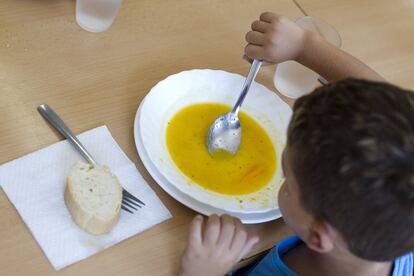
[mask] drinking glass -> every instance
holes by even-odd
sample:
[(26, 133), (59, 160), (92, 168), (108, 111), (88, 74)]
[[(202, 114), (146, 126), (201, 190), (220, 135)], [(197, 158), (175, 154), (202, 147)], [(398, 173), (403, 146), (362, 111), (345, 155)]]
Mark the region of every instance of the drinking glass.
[(84, 29), (91, 32), (104, 32), (110, 27), (114, 20), (117, 14), (123, 0), (76, 0), (76, 20), (79, 25)]

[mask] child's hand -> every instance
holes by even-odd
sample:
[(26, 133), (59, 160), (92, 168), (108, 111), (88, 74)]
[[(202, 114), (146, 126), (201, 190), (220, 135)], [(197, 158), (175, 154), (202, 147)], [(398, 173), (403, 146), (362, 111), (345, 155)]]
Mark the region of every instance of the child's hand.
[(304, 47), (305, 41), (305, 36), (306, 32), (292, 21), (286, 18), (269, 12), (266, 12), (260, 15), (260, 20), (254, 21), (251, 27), (253, 29), (246, 34), (246, 40), (248, 44), (245, 49), (245, 55), (250, 59), (257, 59), (266, 61), (272, 63), (279, 63), (284, 61), (298, 59)]
[(202, 216), (198, 215), (192, 220), (187, 246), (181, 261), (180, 276), (190, 276), (194, 275), (201, 276), (206, 275), (213, 276), (218, 275), (222, 276), (229, 272), (234, 265), (249, 252), (258, 241), (258, 237), (248, 235), (240, 221), (236, 218), (226, 215), (220, 217), (216, 215), (211, 216), (205, 221)]

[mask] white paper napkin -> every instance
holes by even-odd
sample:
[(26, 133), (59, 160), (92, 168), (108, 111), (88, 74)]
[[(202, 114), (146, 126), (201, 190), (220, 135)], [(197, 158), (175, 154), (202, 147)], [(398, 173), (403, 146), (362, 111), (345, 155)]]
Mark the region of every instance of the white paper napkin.
[(98, 163), (108, 165), (113, 173), (118, 177), (123, 187), (138, 198), (145, 202), (146, 206), (133, 214), (122, 211), (119, 222), (109, 234), (98, 236), (91, 235), (82, 230), (73, 222), (64, 202), (64, 189), (68, 172), (71, 166), (78, 160), (83, 159), (67, 141), (62, 141), (40, 150), (7, 163), (0, 166), (0, 184), (8, 197), (15, 207), (53, 266), (57, 270), (94, 254), (119, 242), (145, 230), (171, 217), (170, 213), (145, 181), (136, 168), (121, 149), (111, 135), (106, 126), (102, 126), (95, 129), (82, 133), (78, 137)]

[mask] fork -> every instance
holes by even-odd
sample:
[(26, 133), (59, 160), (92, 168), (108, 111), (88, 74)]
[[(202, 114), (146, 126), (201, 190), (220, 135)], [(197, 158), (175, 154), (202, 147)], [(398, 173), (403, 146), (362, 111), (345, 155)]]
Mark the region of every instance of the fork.
[[(77, 138), (59, 116), (46, 104), (41, 105), (36, 108), (42, 116), (71, 143), (87, 161), (94, 167), (98, 167), (99, 165)], [(122, 194), (122, 203), (121, 207), (123, 210), (133, 214), (133, 210), (138, 211), (137, 207), (140, 208), (146, 204), (140, 200), (130, 193), (127, 190), (123, 189)]]

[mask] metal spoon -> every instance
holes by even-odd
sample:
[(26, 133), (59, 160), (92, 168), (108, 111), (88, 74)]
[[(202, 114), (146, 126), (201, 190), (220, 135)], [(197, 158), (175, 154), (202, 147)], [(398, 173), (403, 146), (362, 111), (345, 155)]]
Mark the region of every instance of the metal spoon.
[(241, 137), (241, 129), (240, 122), (237, 115), (242, 104), (250, 88), (251, 84), (255, 78), (263, 62), (255, 59), (252, 63), (250, 70), (243, 86), (242, 91), (236, 103), (231, 112), (226, 113), (217, 118), (210, 127), (208, 133), (207, 144), (209, 153), (213, 154), (220, 151), (229, 153), (235, 155), (240, 147)]

